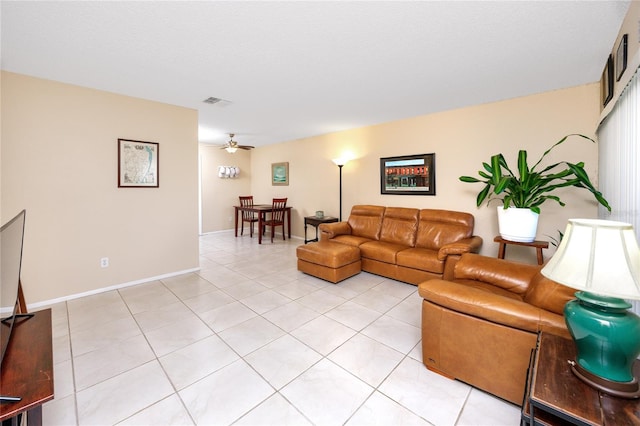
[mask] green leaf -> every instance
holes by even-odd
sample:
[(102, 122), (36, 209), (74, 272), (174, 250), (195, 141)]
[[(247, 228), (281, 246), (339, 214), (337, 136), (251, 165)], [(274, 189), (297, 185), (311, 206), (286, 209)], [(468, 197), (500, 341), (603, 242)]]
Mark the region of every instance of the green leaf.
[(488, 183), (478, 195), (477, 198), (477, 206), (479, 207), (484, 201), (487, 197), (491, 188), (491, 185), (489, 184)]
[(529, 170), (527, 162), (527, 152), (524, 150), (520, 150), (518, 154), (518, 169), (521, 182), (522, 181), (526, 181), (528, 178), (529, 174)]
[(504, 159), (501, 153), (500, 155), (495, 155), (491, 157), (491, 168), (492, 180), (492, 184), (497, 186), (501, 179), (502, 175), (501, 162), (504, 162)]

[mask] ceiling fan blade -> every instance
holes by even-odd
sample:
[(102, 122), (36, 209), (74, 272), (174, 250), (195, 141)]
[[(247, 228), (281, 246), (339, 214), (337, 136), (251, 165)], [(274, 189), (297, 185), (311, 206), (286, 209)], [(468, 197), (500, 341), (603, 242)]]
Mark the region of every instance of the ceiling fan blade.
[(236, 147), (241, 149), (248, 150), (256, 148), (253, 146), (243, 145), (239, 145)]

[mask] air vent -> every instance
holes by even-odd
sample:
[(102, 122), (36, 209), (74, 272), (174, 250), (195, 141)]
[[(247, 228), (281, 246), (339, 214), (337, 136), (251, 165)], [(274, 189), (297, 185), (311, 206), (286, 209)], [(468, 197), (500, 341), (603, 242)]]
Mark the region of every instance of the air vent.
[(209, 97), (202, 102), (210, 104), (215, 104), (222, 101), (222, 99), (214, 97)]
[(219, 98), (214, 97), (210, 97), (206, 99), (202, 102), (212, 105), (215, 105), (216, 107), (223, 108), (228, 106), (232, 104), (232, 102), (230, 101)]

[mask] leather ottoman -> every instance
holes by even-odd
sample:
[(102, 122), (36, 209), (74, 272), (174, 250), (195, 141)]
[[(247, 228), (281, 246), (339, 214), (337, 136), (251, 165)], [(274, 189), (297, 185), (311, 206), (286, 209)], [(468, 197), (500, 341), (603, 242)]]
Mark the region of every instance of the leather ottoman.
[(343, 244), (331, 242), (319, 241), (321, 242), (311, 243), (297, 247), (298, 270), (308, 274), (331, 282), (336, 283), (357, 274), (361, 271), (361, 259), (359, 247), (350, 246)]

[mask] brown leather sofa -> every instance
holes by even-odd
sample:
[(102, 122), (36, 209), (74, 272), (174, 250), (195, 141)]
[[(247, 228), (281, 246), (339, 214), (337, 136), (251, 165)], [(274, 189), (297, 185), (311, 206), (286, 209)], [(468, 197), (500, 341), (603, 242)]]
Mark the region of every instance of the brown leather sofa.
[[(362, 270), (416, 285), (425, 280), (444, 277), (448, 257), (458, 257), (464, 253), (478, 251), (482, 243), (482, 238), (473, 235), (474, 217), (468, 213), (444, 210), (378, 206), (372, 205), (357, 205), (352, 208), (350, 216), (346, 222), (320, 224), (320, 244), (328, 242), (343, 244), (359, 248), (361, 258)], [(330, 249), (331, 245), (324, 245)]]
[(452, 265), (452, 276), (448, 276), (443, 280), (429, 280), (419, 284), (419, 294), (423, 298), (422, 313), (422, 336), (423, 362), (428, 369), (462, 381), (519, 405), (523, 400), (527, 372), (531, 351), (535, 347), (538, 333), (547, 332), (570, 338), (563, 316), (563, 309), (566, 302), (574, 298), (574, 290), (550, 280), (539, 274), (542, 266), (525, 264), (473, 254), (464, 254)]

